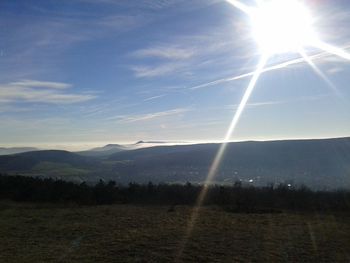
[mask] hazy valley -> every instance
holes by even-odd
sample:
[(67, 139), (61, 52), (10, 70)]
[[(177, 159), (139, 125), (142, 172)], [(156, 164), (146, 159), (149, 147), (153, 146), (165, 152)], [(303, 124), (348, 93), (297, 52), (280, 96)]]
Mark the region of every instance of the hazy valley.
[[(204, 182), (209, 168), (220, 144), (207, 144), (175, 145), (161, 146), (160, 142), (158, 146), (138, 148), (136, 143), (134, 147), (113, 144), (83, 152), (73, 152), (54, 150), (43, 150), (0, 156), (0, 172), (8, 174), (16, 174), (55, 178), (70, 181), (95, 183), (101, 179), (106, 181), (111, 180), (124, 184), (131, 182), (146, 183), (150, 181), (157, 183), (183, 183), (187, 182), (198, 183)], [(282, 183), (299, 186), (303, 184), (314, 189), (325, 189), (350, 188), (350, 138), (337, 138), (335, 139), (272, 141), (260, 142), (253, 141), (229, 143), (221, 166), (215, 178), (213, 183), (224, 184), (231, 184), (238, 180), (248, 185), (263, 186), (269, 184), (278, 184)]]

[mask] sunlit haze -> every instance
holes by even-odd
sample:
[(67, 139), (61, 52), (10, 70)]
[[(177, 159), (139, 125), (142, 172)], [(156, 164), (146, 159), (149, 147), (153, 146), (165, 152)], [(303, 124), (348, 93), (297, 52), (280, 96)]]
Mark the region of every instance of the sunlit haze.
[[(41, 1), (0, 1), (0, 22), (5, 26), (0, 29), (2, 41), (0, 48), (0, 124), (1, 146), (36, 146), (44, 148), (83, 149), (109, 143), (134, 143), (140, 140), (151, 140), (177, 142), (200, 142), (230, 140), (272, 140), (276, 139), (345, 137), (350, 135), (349, 49), (350, 33), (347, 26), (350, 22), (350, 4), (344, 0), (302, 1), (224, 1), (219, 0), (167, 1), (95, 1), (83, 0)], [(254, 86), (250, 85), (258, 63), (262, 61), (262, 56), (267, 56), (266, 63)], [(249, 84), (253, 89), (246, 93)]]
[(179, 250), (179, 256), (182, 256), (185, 247), (192, 234), (195, 225), (200, 214), (200, 210), (206, 198), (210, 186), (218, 175), (221, 164), (226, 154), (226, 150), (227, 146), (235, 132), (244, 111), (247, 108), (248, 102), (254, 91), (261, 76), (266, 70), (264, 71), (269, 60), (275, 55), (281, 53), (298, 52), (303, 60), (310, 65), (313, 71), (328, 85), (333, 89), (333, 92), (338, 90), (333, 84), (313, 62), (305, 52), (304, 48), (310, 45), (313, 47), (319, 48), (326, 52), (336, 55), (343, 59), (348, 59), (350, 54), (338, 47), (323, 43), (322, 40), (318, 39), (312, 27), (312, 18), (305, 6), (297, 0), (288, 0), (284, 1), (266, 0), (257, 1), (257, 6), (253, 7), (244, 5), (242, 2), (234, 0), (227, 0), (228, 3), (247, 14), (252, 21), (252, 29), (255, 40), (258, 42), (261, 55), (260, 59), (245, 90), (236, 110), (223, 140), (208, 171), (203, 187), (198, 196), (188, 224), (186, 234)]
[(0, 205), (1, 245), (0, 262), (198, 262), (349, 262), (350, 213), (350, 0), (15, 0), (0, 0)]

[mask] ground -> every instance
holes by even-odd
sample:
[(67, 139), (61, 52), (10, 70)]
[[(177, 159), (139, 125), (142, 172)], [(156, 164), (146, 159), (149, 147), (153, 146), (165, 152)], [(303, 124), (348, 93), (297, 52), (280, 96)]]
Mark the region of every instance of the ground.
[(150, 206), (120, 205), (81, 207), (72, 205), (40, 205), (9, 202), (0, 202), (0, 262), (175, 262), (337, 262), (350, 262), (350, 214), (340, 213), (332, 214), (283, 212), (278, 214), (242, 214), (229, 212), (217, 207), (207, 207), (203, 209), (191, 237), (185, 244), (183, 253), (179, 255), (184, 239), (187, 223), (192, 209), (185, 206), (175, 207), (175, 211), (170, 211), (168, 206)]

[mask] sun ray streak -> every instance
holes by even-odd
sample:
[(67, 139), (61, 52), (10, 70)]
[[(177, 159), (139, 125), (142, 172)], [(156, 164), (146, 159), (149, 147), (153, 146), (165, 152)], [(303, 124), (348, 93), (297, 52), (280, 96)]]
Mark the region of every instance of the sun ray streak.
[(258, 79), (263, 71), (263, 69), (266, 64), (268, 57), (265, 55), (263, 55), (259, 62), (259, 63), (255, 72), (248, 86), (240, 103), (234, 116), (230, 126), (226, 134), (224, 141), (224, 144), (228, 142), (235, 128), (244, 109), (249, 99)]
[(315, 41), (313, 44), (313, 46), (318, 48), (322, 50), (332, 54), (340, 57), (347, 60), (350, 60), (350, 53), (347, 52), (342, 49), (326, 43), (321, 41)]
[[(294, 64), (303, 63), (307, 62), (312, 68), (333, 90), (338, 91), (334, 85), (312, 61), (314, 59), (329, 56), (329, 53), (345, 59), (350, 60), (350, 54), (342, 49), (323, 42), (315, 38), (311, 16), (306, 8), (298, 2), (289, 1), (281, 5), (281, 1), (266, 1), (267, 5), (263, 6), (264, 1), (255, 0), (259, 7), (255, 8), (246, 5), (237, 0), (225, 0), (230, 4), (245, 13), (251, 18), (256, 30), (257, 28), (256, 36), (264, 51), (255, 71), (228, 78), (217, 80), (190, 88), (193, 90), (225, 82), (241, 79), (248, 77), (252, 77), (246, 89), (223, 140), (209, 169), (207, 176), (190, 215), (186, 231), (177, 256), (178, 261), (183, 254), (183, 252), (192, 233), (210, 186), (217, 174), (228, 144), (260, 76), (264, 72), (280, 69), (287, 67)], [(301, 58), (291, 60), (265, 68), (269, 57), (268, 53), (272, 55), (287, 52), (295, 52), (299, 46), (309, 46), (310, 42), (314, 48), (315, 47), (325, 51), (310, 57), (302, 49), (300, 52)], [(293, 19), (300, 15), (297, 21)], [(259, 19), (255, 20), (256, 16)]]
[[(207, 87), (226, 82), (243, 79), (254, 75), (255, 71), (245, 73), (237, 76), (220, 79), (202, 84), (195, 86), (193, 86), (188, 89), (193, 90), (194, 90)], [(305, 62), (305, 58), (298, 58), (296, 59), (290, 60), (274, 65), (267, 67), (262, 70), (262, 73), (270, 71), (282, 69), (287, 67)], [(325, 52), (322, 52), (308, 57), (311, 59), (318, 59), (323, 58), (329, 56), (329, 53)]]
[(202, 205), (204, 201), (207, 194), (209, 188), (216, 174), (223, 157), (227, 145), (247, 104), (248, 101), (253, 91), (260, 76), (263, 72), (263, 69), (267, 62), (269, 56), (263, 55), (259, 62), (256, 70), (252, 77), (246, 90), (236, 111), (228, 129), (210, 168), (204, 184), (201, 191), (198, 196), (190, 218), (187, 228), (186, 234), (177, 257), (181, 257), (182, 253), (186, 246), (186, 244), (192, 233), (193, 228), (196, 222)]
[(251, 7), (248, 6), (244, 4), (239, 1), (235, 0), (225, 0), (229, 3), (240, 10), (249, 15), (251, 15), (252, 12)]
[(329, 79), (317, 66), (312, 60), (305, 52), (303, 49), (300, 49), (299, 52), (302, 57), (310, 66), (319, 77), (335, 92), (337, 96), (341, 97), (341, 95), (338, 89), (337, 88)]

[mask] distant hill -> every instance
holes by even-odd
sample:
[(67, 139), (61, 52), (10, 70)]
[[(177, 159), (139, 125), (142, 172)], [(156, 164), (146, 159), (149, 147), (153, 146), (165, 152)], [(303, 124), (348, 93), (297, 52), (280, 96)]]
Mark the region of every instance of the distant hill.
[(136, 142), (136, 145), (141, 144), (148, 145), (146, 144), (153, 145), (165, 145), (163, 144), (167, 145), (180, 144), (184, 144), (185, 142), (163, 141), (141, 141), (143, 140)]
[(32, 147), (16, 147), (8, 148), (0, 147), (0, 155), (7, 155), (20, 153), (34, 151), (40, 150), (39, 149)]
[(180, 144), (184, 144), (184, 142), (178, 142), (158, 141), (138, 141), (137, 143), (131, 144), (119, 145), (121, 144), (108, 144), (102, 147), (99, 147), (84, 151), (77, 152), (77, 154), (84, 155), (82, 156), (103, 157), (107, 157), (115, 153), (132, 150), (146, 148), (158, 146), (171, 145)]
[(38, 176), (53, 177), (71, 180), (75, 180), (74, 176), (88, 175), (94, 169), (98, 168), (98, 162), (93, 158), (86, 157), (66, 151), (56, 150), (44, 150), (42, 151), (36, 151), (4, 156), (0, 156), (0, 172), (5, 173)]
[[(221, 144), (208, 144), (179, 145), (151, 147), (132, 150), (122, 150), (112, 153), (120, 145), (111, 145), (95, 149), (95, 153), (101, 150), (105, 155), (96, 157), (87, 156), (63, 151), (38, 151), (6, 156), (0, 156), (0, 172), (47, 176), (68, 179), (94, 181), (101, 179), (112, 180), (122, 183), (136, 182), (145, 183), (149, 181), (170, 183), (179, 182), (204, 182), (211, 164), (220, 145)], [(229, 143), (219, 170), (215, 178), (215, 183), (232, 183), (239, 180), (245, 183), (257, 186), (269, 184), (287, 183), (293, 185), (304, 184), (316, 189), (350, 187), (350, 138), (338, 138), (336, 139), (272, 141), (260, 142), (253, 141)]]
[(76, 152), (81, 155), (86, 156), (102, 157), (112, 155), (112, 154), (126, 150), (130, 149), (126, 146), (121, 145), (117, 144), (109, 144), (102, 147), (99, 147), (84, 151)]
[[(237, 180), (241, 180), (257, 185), (282, 182), (294, 184), (304, 184), (319, 188), (350, 187), (350, 138), (340, 138), (338, 139), (307, 140), (272, 141), (260, 142), (245, 142), (229, 143), (216, 178), (216, 182), (224, 182), (231, 183)], [(205, 180), (208, 171), (220, 144), (196, 144), (194, 145), (163, 146), (118, 153), (109, 156), (110, 160), (119, 161), (117, 171), (123, 171), (123, 174), (132, 175), (135, 180), (146, 180), (170, 182), (187, 181), (201, 182)]]

